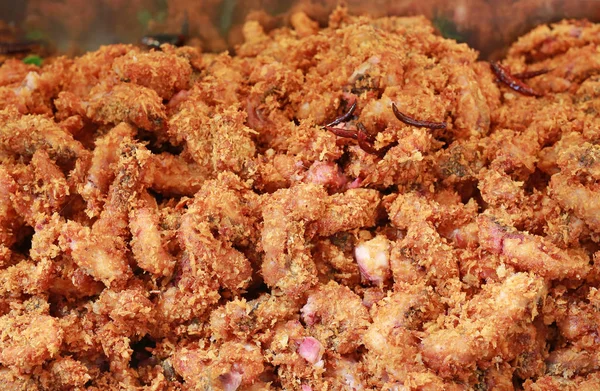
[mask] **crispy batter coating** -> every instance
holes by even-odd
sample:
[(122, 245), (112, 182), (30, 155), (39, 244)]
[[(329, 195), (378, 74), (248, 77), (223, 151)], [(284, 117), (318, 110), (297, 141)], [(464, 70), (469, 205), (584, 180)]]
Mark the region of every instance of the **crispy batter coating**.
[(262, 213), (264, 222), (261, 241), (262, 248), (265, 254), (261, 269), (265, 281), (269, 286), (276, 287), (293, 296), (299, 296), (316, 283), (316, 268), (310, 252), (306, 245), (306, 225), (310, 222), (314, 222), (325, 210), (325, 200), (328, 196), (323, 187), (311, 184), (300, 184), (293, 188), (279, 190), (269, 198), (263, 208)]
[(0, 295), (4, 296), (15, 295), (19, 293), (34, 294), (42, 294), (48, 290), (53, 281), (55, 272), (53, 263), (46, 258), (37, 263), (26, 261), (21, 261), (0, 271)]
[(155, 167), (155, 174), (152, 183), (151, 188), (159, 193), (167, 195), (193, 196), (199, 190), (202, 183), (210, 177), (210, 171), (203, 168), (185, 156), (181, 155), (173, 155), (165, 152), (160, 154), (153, 155)]
[(138, 145), (128, 143), (126, 138), (120, 146), (120, 158), (116, 169), (117, 174), (109, 190), (109, 198), (99, 218), (91, 228), (81, 225), (74, 221), (65, 221), (59, 240), (61, 248), (68, 253), (78, 265), (97, 280), (108, 286), (115, 284), (123, 285), (132, 274), (126, 254), (127, 217), (129, 205), (142, 184), (148, 167), (148, 151)]
[(82, 387), (91, 379), (88, 368), (82, 363), (69, 357), (61, 357), (52, 363), (49, 370), (51, 376), (48, 384), (43, 385), (47, 388), (54, 388), (60, 390), (65, 390), (72, 388)]
[(244, 125), (245, 114), (234, 107), (229, 108), (217, 113), (213, 112), (201, 101), (196, 104), (193, 98), (182, 105), (182, 109), (169, 120), (169, 131), (177, 143), (185, 142), (186, 148), (190, 155), (199, 166), (199, 170), (205, 170), (209, 172), (230, 171), (238, 173), (243, 169), (246, 162), (254, 156), (255, 152), (254, 144), (250, 137), (252, 130)]
[(573, 214), (583, 220), (592, 230), (596, 231), (600, 230), (600, 219), (598, 213), (600, 209), (600, 202), (599, 191), (596, 186), (592, 187), (584, 186), (575, 179), (559, 173), (552, 176), (550, 187), (552, 194), (563, 208), (574, 213)]
[(212, 347), (206, 350), (183, 348), (173, 355), (173, 367), (184, 379), (191, 390), (211, 389), (234, 390), (241, 386), (249, 385), (255, 382), (264, 369), (263, 358), (258, 347), (251, 344), (232, 341), (217, 347)]
[(0, 135), (0, 146), (3, 152), (30, 157), (39, 149), (46, 149), (50, 156), (61, 161), (82, 157), (88, 153), (78, 141), (73, 139), (73, 136), (62, 129), (53, 121), (44, 116), (38, 115), (33, 115), (19, 116), (12, 106), (0, 112), (0, 122), (1, 126)]
[(57, 320), (49, 315), (41, 314), (27, 314), (21, 315), (10, 313), (0, 317), (0, 323), (2, 331), (0, 342), (0, 363), (5, 366), (18, 368), (19, 371), (29, 372), (35, 367), (54, 357), (59, 353), (63, 332)]
[(524, 271), (536, 271), (539, 275), (553, 279), (561, 279), (565, 278), (578, 279), (584, 279), (590, 270), (590, 262), (589, 257), (584, 250), (575, 248), (567, 250), (562, 250), (546, 240), (542, 237), (512, 230), (488, 216), (482, 215), (478, 218), (479, 232), (479, 240), (482, 248), (506, 257), (506, 262)]
[(28, 166), (16, 165), (12, 173), (13, 178), (17, 184), (17, 188), (12, 197), (14, 210), (31, 226), (35, 226), (40, 217), (46, 215), (50, 215), (61, 210), (69, 194), (69, 187), (66, 179), (63, 173), (57, 165), (51, 160), (46, 151), (39, 150), (34, 153)]
[[(419, 330), (424, 322), (436, 317), (441, 311), (439, 299), (435, 293), (422, 285), (404, 285), (402, 288), (384, 298), (371, 308), (371, 315), (373, 320), (364, 337), (364, 341), (367, 352), (362, 358), (368, 369), (374, 376), (370, 377), (369, 382), (376, 388), (392, 387), (400, 382), (407, 381), (415, 387), (438, 387), (443, 384), (442, 380), (426, 368), (420, 360), (413, 359), (418, 355), (417, 335), (413, 333)], [(461, 389), (451, 384), (448, 384), (449, 389)]]
[(271, 331), (271, 327), (274, 321), (284, 322), (296, 316), (301, 306), (286, 296), (276, 296), (264, 294), (252, 301), (238, 300), (230, 301), (226, 305), (216, 309), (211, 313), (210, 324), (212, 334), (214, 338), (227, 340), (235, 338), (253, 338), (258, 335), (261, 338), (267, 338)]
[(135, 136), (136, 129), (125, 123), (120, 123), (109, 131), (106, 135), (97, 139), (89, 168), (87, 170), (87, 176), (86, 181), (83, 186), (78, 192), (88, 202), (88, 213), (93, 216), (97, 215), (101, 212), (102, 206), (110, 185), (115, 177), (115, 171), (114, 167), (117, 163), (119, 158), (118, 153), (118, 149), (122, 139), (127, 137), (132, 138)]
[(342, 231), (349, 231), (358, 228), (375, 226), (380, 199), (380, 194), (372, 189), (350, 189), (343, 193), (330, 196), (328, 202), (326, 211), (322, 215), (316, 222), (316, 230), (318, 235), (325, 237), (330, 236)]
[(215, 276), (223, 288), (234, 290), (245, 289), (249, 284), (252, 272), (251, 264), (244, 254), (235, 248), (232, 244), (243, 245), (249, 241), (254, 242), (258, 239), (252, 239), (255, 219), (248, 204), (248, 187), (233, 175), (224, 175), (219, 177), (218, 181), (207, 181), (195, 196), (194, 201), (182, 217), (178, 235), (183, 249), (187, 252), (193, 268), (200, 268)]
[(307, 331), (320, 340), (329, 342), (326, 347), (340, 354), (345, 354), (355, 352), (362, 341), (362, 336), (370, 322), (367, 310), (363, 305), (359, 297), (346, 287), (339, 285), (331, 280), (327, 285), (318, 287), (314, 293), (309, 294), (306, 304), (301, 308), (302, 318), (307, 327)]
[[(129, 213), (129, 226), (132, 236), (130, 244), (133, 255), (139, 267), (155, 275), (161, 276), (171, 276), (175, 267), (176, 259), (169, 253), (159, 225), (159, 219), (158, 210), (153, 199), (148, 201), (143, 198), (139, 198), (138, 205), (132, 208)], [(147, 194), (145, 198), (151, 198)]]
[[(534, 29), (511, 47), (500, 66), (523, 82), (499, 84), (491, 67), (469, 47), (441, 37), (424, 17), (374, 19), (350, 16), (341, 6), (332, 13), (327, 28), (295, 8), (289, 20), (291, 28), (274, 28), (279, 22), (258, 13), (238, 33), (246, 39), (231, 56), (166, 45), (151, 51), (127, 45), (109, 45), (75, 59), (55, 58), (36, 68), (9, 59), (0, 68), (0, 388), (10, 390), (149, 390), (158, 391), (211, 390), (241, 391), (268, 390), (332, 391), (343, 390), (595, 390), (599, 388), (600, 260), (600, 94), (598, 25), (571, 20)], [(184, 18), (183, 0), (171, 14)]]
[(152, 89), (163, 99), (168, 100), (174, 93), (188, 88), (192, 69), (188, 61), (184, 57), (169, 55), (159, 51), (154, 51), (147, 53), (136, 53), (131, 51), (115, 60), (112, 65), (112, 69), (121, 81), (137, 84)]
[(0, 169), (0, 243), (8, 252), (8, 247), (13, 245), (17, 239), (14, 234), (20, 224), (20, 218), (14, 208), (11, 197), (17, 190), (17, 186), (14, 180), (5, 166), (1, 164)]
[(118, 44), (116, 45), (102, 46), (97, 51), (87, 53), (80, 57), (73, 60), (73, 65), (68, 69), (68, 73), (63, 82), (65, 86), (63, 90), (73, 93), (77, 97), (82, 98), (86, 97), (94, 86), (95, 86), (102, 80), (108, 77), (112, 72), (112, 65), (115, 59), (120, 57), (132, 51), (138, 51), (131, 45)]
[(159, 96), (155, 91), (145, 87), (129, 83), (119, 83), (112, 86), (103, 84), (99, 84), (91, 90), (89, 96), (86, 101), (82, 102), (85, 107), (85, 114), (88, 119), (94, 122), (105, 125), (110, 124), (116, 125), (121, 122), (129, 122), (142, 129), (153, 131), (159, 131), (163, 129), (166, 119), (165, 109)]
[[(498, 354), (509, 360), (520, 353), (521, 346), (519, 339), (526, 330), (526, 326), (537, 314), (546, 294), (546, 286), (541, 278), (519, 273), (508, 278), (500, 285), (488, 284), (480, 293), (467, 303), (457, 319), (448, 319), (450, 326), (437, 330), (428, 330), (428, 335), (422, 339), (420, 348), (425, 362), (442, 376), (466, 379), (474, 373), (468, 368), (475, 365), (478, 360), (487, 360)], [(451, 324), (458, 321), (456, 326)]]

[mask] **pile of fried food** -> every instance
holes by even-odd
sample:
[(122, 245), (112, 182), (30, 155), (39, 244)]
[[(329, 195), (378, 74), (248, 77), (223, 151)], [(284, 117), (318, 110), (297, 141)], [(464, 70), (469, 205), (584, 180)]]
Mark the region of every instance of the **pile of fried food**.
[(474, 49), (440, 37), (425, 18), (354, 18), (338, 7), (324, 30), (300, 12), (292, 17), (292, 27), (267, 32), (255, 21), (244, 25), (245, 42), (230, 54), (204, 54), (188, 47), (147, 51), (128, 45), (107, 46), (78, 58), (54, 58), (40, 68), (10, 59), (0, 69), (0, 390), (530, 390), (600, 390), (600, 91), (600, 25), (569, 20), (537, 28), (517, 41), (500, 64), (480, 61)]

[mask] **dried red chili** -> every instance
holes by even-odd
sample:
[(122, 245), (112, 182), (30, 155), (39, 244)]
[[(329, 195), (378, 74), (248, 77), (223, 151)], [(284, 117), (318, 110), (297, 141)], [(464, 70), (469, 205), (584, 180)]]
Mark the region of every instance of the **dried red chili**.
[(339, 137), (357, 139), (357, 135), (355, 130), (351, 130), (340, 128), (338, 128), (326, 125), (325, 128), (333, 133), (337, 136)]
[(335, 127), (335, 125), (348, 121), (352, 116), (358, 103), (355, 100), (347, 112), (326, 125), (324, 127), (339, 137), (357, 140), (359, 147), (367, 153), (381, 156), (385, 154), (385, 151), (379, 151), (374, 148), (374, 140), (372, 136), (368, 134), (364, 126), (360, 123), (356, 123), (357, 130), (353, 130)]
[(380, 155), (380, 151), (376, 150), (373, 145), (373, 141), (372, 141), (370, 136), (364, 131), (360, 129), (357, 133), (358, 144), (361, 149), (367, 153), (375, 155)]
[(513, 76), (518, 79), (523, 80), (529, 79), (535, 77), (545, 74), (551, 71), (551, 69), (543, 68), (543, 69), (532, 71), (527, 71), (515, 74)]
[(508, 69), (497, 62), (492, 62), (491, 67), (498, 80), (507, 85), (511, 89), (524, 95), (531, 96), (540, 97), (542, 95), (534, 90), (529, 86), (520, 80), (510, 73)]
[(331, 122), (325, 125), (325, 127), (332, 127), (341, 123), (349, 120), (355, 111), (357, 104), (356, 100), (354, 102), (350, 107), (348, 111), (339, 117), (338, 117)]
[(445, 122), (441, 122), (423, 121), (415, 119), (399, 111), (399, 110), (395, 104), (396, 103), (392, 103), (392, 109), (397, 119), (408, 125), (419, 127), (423, 127), (431, 129), (446, 129), (447, 125)]

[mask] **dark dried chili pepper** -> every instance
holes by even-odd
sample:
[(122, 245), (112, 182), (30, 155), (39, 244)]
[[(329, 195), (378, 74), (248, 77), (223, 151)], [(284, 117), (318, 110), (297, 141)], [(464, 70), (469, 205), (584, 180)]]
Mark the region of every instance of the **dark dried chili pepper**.
[(357, 104), (356, 99), (354, 102), (346, 113), (338, 117), (331, 122), (325, 125), (326, 128), (332, 127), (341, 123), (349, 120), (353, 114), (356, 108)]
[(507, 86), (515, 91), (527, 96), (532, 96), (539, 97), (543, 95), (534, 90), (529, 86), (514, 76), (515, 75), (510, 74), (509, 70), (497, 62), (492, 62), (491, 67), (498, 80), (507, 85)]
[[(369, 134), (364, 126), (360, 122), (356, 123), (357, 130), (353, 130), (335, 127), (334, 126), (347, 121), (352, 117), (358, 102), (354, 101), (346, 113), (335, 119), (331, 122), (324, 126), (328, 130), (337, 136), (343, 138), (357, 140), (359, 147), (367, 153), (376, 155), (381, 157), (383, 152), (375, 149), (373, 145), (374, 141), (373, 137)], [(384, 150), (383, 154), (385, 154)]]
[(358, 134), (363, 133), (364, 135), (365, 140), (372, 144), (375, 142), (375, 138), (371, 135), (370, 134), (362, 123), (358, 122), (356, 125), (358, 130), (357, 133)]
[(543, 69), (532, 71), (527, 71), (515, 74), (513, 74), (514, 77), (521, 80), (524, 80), (536, 77), (542, 75), (543, 75), (551, 71), (552, 69), (543, 68)]
[(373, 142), (370, 136), (362, 129), (360, 129), (357, 133), (357, 138), (359, 147), (364, 151), (367, 153), (380, 156), (380, 151), (376, 150), (373, 145)]
[(358, 127), (357, 136), (358, 144), (361, 149), (367, 153), (379, 156), (379, 157), (383, 157), (386, 153), (389, 148), (389, 146), (380, 150), (375, 149), (373, 145), (375, 141), (374, 137), (368, 133), (366, 129), (362, 123), (357, 123), (357, 129)]
[(325, 125), (325, 128), (333, 133), (337, 136), (339, 137), (357, 139), (357, 134), (355, 130), (351, 130), (339, 128), (334, 127)]
[(446, 129), (448, 125), (444, 122), (423, 121), (415, 119), (399, 111), (399, 110), (395, 104), (396, 103), (392, 103), (392, 109), (397, 119), (408, 125), (419, 127), (423, 127), (431, 129)]
[(357, 127), (360, 129), (356, 130), (349, 130), (345, 129), (326, 126), (326, 128), (337, 136), (343, 138), (357, 140), (360, 148), (366, 152), (370, 154), (381, 155), (373, 146), (374, 141), (372, 137), (366, 131), (364, 127), (359, 123)]

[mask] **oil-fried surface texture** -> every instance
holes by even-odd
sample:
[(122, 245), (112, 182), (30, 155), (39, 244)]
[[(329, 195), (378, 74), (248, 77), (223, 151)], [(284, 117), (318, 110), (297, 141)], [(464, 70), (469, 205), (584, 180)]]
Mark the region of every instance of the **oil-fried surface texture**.
[[(570, 21), (538, 28), (516, 42), (501, 63), (505, 81), (522, 72), (538, 73), (524, 81), (537, 94), (528, 97), (498, 82), (489, 64), (478, 61), (475, 51), (439, 36), (425, 18), (356, 19), (338, 8), (330, 17), (329, 27), (321, 29), (302, 12), (291, 17), (292, 28), (267, 31), (255, 20), (243, 27), (245, 41), (232, 56), (164, 46), (161, 51), (146, 51), (129, 45), (113, 45), (74, 59), (49, 59), (41, 69), (8, 60), (0, 69), (0, 390), (227, 390), (424, 390), (597, 390), (600, 386), (600, 113), (600, 41), (596, 24)], [(414, 126), (398, 120), (391, 105), (415, 121), (445, 123), (445, 127)]]

